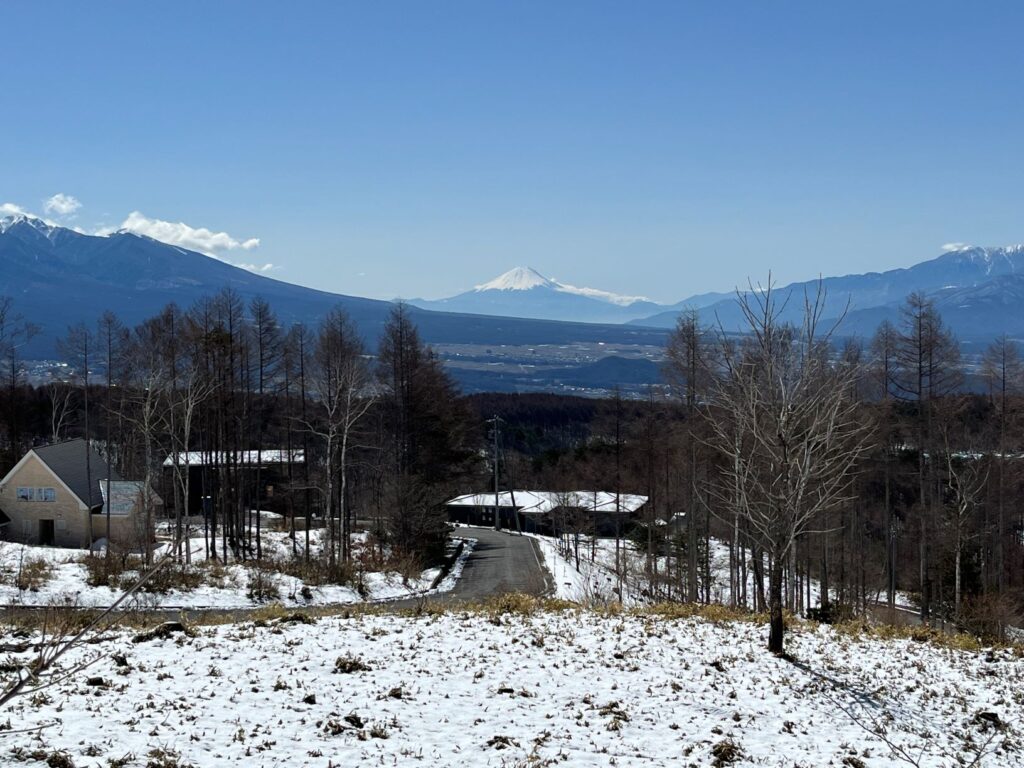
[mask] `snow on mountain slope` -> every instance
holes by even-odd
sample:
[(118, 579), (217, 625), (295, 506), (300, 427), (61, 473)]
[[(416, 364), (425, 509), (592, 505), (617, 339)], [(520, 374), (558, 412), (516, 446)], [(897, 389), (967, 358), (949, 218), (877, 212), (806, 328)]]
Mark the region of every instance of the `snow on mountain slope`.
[[(1003, 333), (1018, 335), (1024, 332), (1024, 306), (1017, 300), (1018, 282), (1012, 278), (1024, 275), (1024, 245), (985, 247), (958, 244), (945, 247), (942, 255), (905, 268), (824, 278), (821, 282), (827, 293), (826, 317), (836, 317), (845, 312), (844, 332), (870, 336), (882, 319), (898, 319), (899, 307), (910, 293), (920, 291), (935, 298), (946, 316), (945, 297), (951, 293), (959, 293), (962, 300), (956, 307), (962, 316), (946, 318), (952, 329), (962, 337), (990, 337)], [(733, 330), (743, 328), (743, 318), (734, 296), (727, 296), (717, 301), (698, 306), (703, 321)], [(777, 286), (776, 293), (780, 304), (787, 303), (781, 317), (786, 321), (796, 321), (802, 311), (805, 291), (812, 294), (818, 289), (818, 279)], [(631, 322), (644, 326), (670, 328), (674, 326), (679, 315), (678, 308)]]
[(534, 268), (521, 266), (505, 272), (494, 279), (476, 286), (471, 290), (449, 298), (434, 301), (426, 300), (412, 300), (413, 304), (422, 308), (471, 313), (543, 319), (609, 323), (620, 323), (667, 309), (641, 296), (630, 296), (599, 289), (576, 286), (546, 277)]
[(557, 290), (557, 283), (545, 277), (531, 267), (516, 267), (488, 282), (475, 286), (474, 292), (482, 292), (494, 290), (505, 291), (520, 291), (529, 290), (539, 287), (545, 287)]
[(545, 288), (558, 292), (587, 297), (624, 307), (639, 302), (649, 302), (650, 300), (642, 296), (626, 296), (598, 289), (574, 286), (545, 277), (533, 267), (516, 267), (488, 282), (475, 286), (474, 292), (480, 293), (493, 290), (504, 291), (524, 291), (540, 288)]

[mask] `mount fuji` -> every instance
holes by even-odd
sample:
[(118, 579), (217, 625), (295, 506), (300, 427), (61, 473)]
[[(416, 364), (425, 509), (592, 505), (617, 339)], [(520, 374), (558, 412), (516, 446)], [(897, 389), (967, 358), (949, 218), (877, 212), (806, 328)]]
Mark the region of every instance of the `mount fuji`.
[[(111, 310), (130, 327), (153, 315), (172, 302), (185, 309), (228, 288), (245, 304), (257, 296), (268, 300), (284, 328), (300, 322), (313, 327), (334, 307), (345, 308), (372, 349), (394, 303), (327, 292), (272, 279), (190, 250), (126, 231), (102, 235), (86, 234), (29, 216), (18, 215), (0, 218), (0, 295), (12, 298), (14, 311), (36, 325), (40, 331), (19, 354), (34, 358), (51, 358), (56, 354), (55, 341), (66, 333), (69, 326), (83, 322), (91, 329), (104, 311)], [(623, 343), (664, 344), (665, 331), (502, 317), (470, 316), (409, 307), (424, 339), (431, 344), (493, 344), (498, 338), (513, 344), (584, 343), (593, 345)]]
[(547, 277), (531, 267), (520, 266), (506, 272), (492, 280), (476, 286), (471, 290), (452, 297), (438, 300), (414, 299), (410, 303), (421, 308), (453, 312), (551, 320), (597, 323), (621, 323), (668, 311), (676, 307), (657, 304), (642, 296), (626, 296), (603, 290), (574, 286)]

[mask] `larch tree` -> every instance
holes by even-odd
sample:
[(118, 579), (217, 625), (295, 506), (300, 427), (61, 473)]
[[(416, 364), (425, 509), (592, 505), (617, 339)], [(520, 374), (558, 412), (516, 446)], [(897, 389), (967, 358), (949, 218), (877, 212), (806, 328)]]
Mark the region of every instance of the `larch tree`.
[(1013, 396), (1019, 394), (1024, 383), (1024, 370), (1018, 345), (1003, 334), (988, 347), (983, 355), (981, 372), (988, 386), (991, 398), (996, 410), (995, 466), (996, 470), (997, 512), (995, 553), (996, 589), (1000, 596), (1005, 595), (1006, 569), (1005, 553), (1007, 490), (1006, 476), (1008, 441)]
[[(684, 402), (686, 421), (685, 431), (687, 464), (685, 476), (685, 504), (687, 556), (687, 573), (686, 592), (687, 600), (695, 602), (699, 599), (698, 560), (699, 515), (702, 508), (706, 508), (699, 497), (698, 462), (700, 444), (704, 436), (697, 430), (703, 422), (698, 416), (699, 405), (707, 396), (715, 376), (716, 360), (716, 349), (708, 329), (701, 325), (696, 310), (689, 310), (682, 314), (669, 338), (665, 374), (676, 396)], [(735, 541), (730, 552), (735, 553)]]
[(323, 479), (320, 489), (325, 501), (327, 521), (329, 528), (329, 562), (333, 566), (339, 554), (343, 562), (348, 562), (351, 554), (351, 527), (348, 504), (348, 468), (355, 429), (376, 400), (376, 392), (361, 342), (347, 314), (342, 309), (334, 309), (321, 323), (311, 359), (310, 386), (314, 396), (315, 417), (307, 423), (307, 429), (321, 444), (323, 452)]
[(902, 309), (896, 349), (897, 366), (893, 389), (897, 397), (913, 405), (918, 469), (919, 583), (921, 598), (921, 619), (927, 619), (930, 614), (932, 595), (932, 577), (930, 565), (929, 529), (934, 525), (935, 508), (939, 502), (937, 498), (938, 473), (928, 459), (929, 451), (934, 451), (936, 403), (956, 390), (962, 381), (959, 346), (954, 336), (945, 326), (933, 300), (916, 291), (910, 295)]
[(378, 377), (381, 385), (380, 399), (382, 454), (387, 457), (386, 482), (388, 486), (389, 532), (392, 543), (401, 554), (430, 559), (440, 556), (447, 536), (443, 503), (455, 480), (466, 475), (475, 456), (470, 443), (471, 435), (469, 414), (454, 384), (431, 349), (424, 344), (406, 306), (399, 303), (391, 313), (381, 337), (378, 355)]

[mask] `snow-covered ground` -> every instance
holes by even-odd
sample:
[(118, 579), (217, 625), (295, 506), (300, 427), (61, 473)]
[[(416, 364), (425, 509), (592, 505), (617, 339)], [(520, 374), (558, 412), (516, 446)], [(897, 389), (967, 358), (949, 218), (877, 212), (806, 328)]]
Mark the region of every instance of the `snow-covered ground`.
[[(25, 605), (29, 606), (70, 605), (81, 607), (103, 607), (111, 605), (124, 594), (122, 590), (104, 586), (90, 586), (87, 582), (86, 554), (78, 550), (4, 543), (0, 545), (0, 605)], [(439, 568), (426, 569), (416, 577), (404, 581), (399, 573), (368, 571), (362, 574), (363, 593), (353, 586), (331, 584), (309, 585), (304, 597), (305, 584), (301, 579), (282, 573), (274, 573), (267, 577), (277, 587), (278, 601), (286, 605), (307, 605), (316, 606), (385, 601), (450, 591), (472, 549), (473, 539), (468, 539), (467, 547), (460, 561), (436, 588), (431, 587), (441, 572)], [(201, 536), (190, 539), (193, 566), (202, 577), (202, 583), (192, 589), (170, 591), (162, 594), (138, 593), (126, 607), (218, 609), (250, 608), (268, 601), (249, 597), (250, 567), (233, 561), (215, 571), (206, 568), (207, 558), (206, 544)], [(44, 559), (51, 567), (50, 575), (35, 589), (19, 589), (14, 579), (24, 562)], [(285, 533), (264, 533), (262, 538), (265, 557), (282, 560), (292, 556), (292, 544)], [(312, 545), (319, 546), (320, 530), (312, 534)], [(357, 548), (366, 542), (357, 535), (354, 540)], [(158, 558), (163, 552), (162, 546), (154, 555)], [(304, 543), (304, 536), (300, 535), (300, 544)]]
[[(736, 764), (770, 766), (891, 766), (907, 764), (899, 750), (923, 766), (1021, 766), (1020, 726), (1024, 708), (1024, 660), (1014, 651), (967, 652), (944, 649), (926, 642), (849, 637), (827, 627), (797, 629), (790, 639), (794, 663), (764, 653), (764, 625), (578, 611), (521, 614), (454, 613), (427, 616), (361, 615), (320, 619), (316, 624), (227, 625), (135, 643), (128, 632), (70, 652), (61, 662), (65, 670), (98, 655), (96, 663), (44, 690), (19, 697), (0, 716), (12, 732), (0, 737), (0, 763), (38, 765), (62, 751), (78, 766), (102, 766), (126, 756), (123, 766), (430, 766), (696, 766)], [(32, 658), (30, 651), (9, 657), (6, 669)], [(1, 642), (22, 641), (7, 631)]]
[[(557, 538), (533, 534), (525, 534), (536, 539), (545, 557), (545, 566), (552, 570), (555, 586), (555, 595), (561, 599), (590, 604), (617, 602), (616, 547), (614, 539), (597, 539), (594, 543), (595, 558), (591, 562), (591, 543), (589, 538), (581, 537), (579, 569), (572, 553), (567, 556), (559, 552)], [(623, 604), (630, 606), (644, 605), (658, 602), (664, 598), (650, 588), (650, 579), (646, 571), (646, 555), (630, 541), (622, 539), (618, 562), (624, 563)], [(717, 539), (711, 539), (710, 566), (710, 602), (725, 605), (731, 604), (731, 593), (728, 543)], [(916, 605), (908, 593), (896, 592), (896, 606), (915, 611)], [(810, 585), (810, 607), (819, 606), (821, 597), (819, 582), (812, 578)], [(752, 570), (747, 568), (747, 601), (752, 601), (756, 588), (756, 579)], [(658, 571), (662, 575), (670, 565), (666, 557), (658, 557)], [(807, 603), (807, 588), (804, 584), (804, 603)], [(883, 593), (878, 599), (883, 603), (886, 597)]]
[[(624, 575), (622, 586), (622, 603), (628, 607), (660, 602), (664, 597), (651, 588), (649, 575), (646, 570), (646, 555), (629, 540), (620, 540), (618, 555), (614, 539), (599, 538), (592, 542), (588, 537), (581, 537), (579, 568), (572, 550), (567, 556), (559, 552), (557, 538), (526, 533), (537, 540), (544, 555), (546, 565), (552, 572), (555, 584), (556, 596), (562, 599), (589, 604), (618, 602), (618, 581), (616, 562), (620, 563)], [(729, 605), (731, 598), (729, 571), (729, 549), (726, 543), (712, 539), (710, 563), (711, 584), (710, 588), (711, 602)], [(670, 565), (667, 557), (658, 557), (657, 564), (659, 573), (663, 574)], [(753, 595), (756, 581), (752, 573), (748, 572), (748, 595)], [(812, 583), (812, 597), (816, 604), (819, 598), (818, 584)]]

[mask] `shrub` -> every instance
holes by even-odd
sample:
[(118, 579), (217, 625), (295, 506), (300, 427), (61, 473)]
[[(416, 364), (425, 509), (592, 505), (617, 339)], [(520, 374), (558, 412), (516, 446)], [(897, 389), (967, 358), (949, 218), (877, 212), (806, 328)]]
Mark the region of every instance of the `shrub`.
[(274, 574), (261, 567), (255, 567), (249, 570), (246, 596), (251, 600), (258, 602), (266, 602), (280, 599), (280, 590)]
[[(203, 574), (198, 570), (189, 566), (168, 564), (155, 573), (140, 587), (140, 591), (153, 594), (165, 594), (173, 590), (190, 591), (198, 587), (203, 582)], [(127, 571), (117, 578), (116, 585), (123, 590), (127, 590), (135, 586), (141, 575), (138, 571)]]
[(74, 763), (68, 753), (60, 751), (51, 752), (46, 759), (46, 765), (50, 768), (74, 768)]
[(976, 652), (984, 647), (978, 637), (969, 634), (944, 632), (929, 626), (900, 626), (887, 624), (873, 625), (860, 619), (833, 625), (834, 630), (839, 634), (854, 638), (865, 637), (886, 640), (902, 639), (923, 643), (927, 642), (937, 646), (955, 650)]
[(15, 585), (19, 590), (25, 590), (36, 591), (51, 579), (53, 574), (53, 566), (43, 558), (30, 558), (24, 560), (20, 565), (14, 579)]
[(109, 553), (109, 554), (89, 557), (84, 560), (86, 571), (86, 581), (89, 586), (97, 587), (104, 586), (115, 588), (119, 586), (122, 579), (127, 571), (136, 571), (140, 568), (142, 563), (141, 558), (126, 554)]
[(992, 641), (1001, 642), (1006, 640), (1007, 628), (1019, 626), (1024, 618), (1020, 610), (1017, 596), (992, 594), (974, 597), (965, 601), (962, 609), (961, 624), (966, 631)]
[(725, 739), (717, 743), (712, 747), (713, 765), (717, 768), (724, 766), (730, 765), (738, 761), (742, 755), (742, 750), (737, 743), (729, 739)]
[(684, 619), (699, 617), (711, 623), (718, 624), (740, 621), (760, 621), (764, 619), (763, 615), (719, 604), (676, 603), (667, 602), (644, 607), (635, 610), (637, 614), (669, 619)]
[(364, 662), (360, 658), (347, 653), (345, 656), (337, 657), (334, 668), (335, 673), (349, 674), (357, 672), (371, 671), (371, 667)]
[(494, 615), (514, 614), (527, 616), (536, 613), (542, 606), (541, 601), (536, 597), (520, 593), (503, 593), (495, 596), (486, 601), (483, 606), (485, 612)]
[(308, 585), (319, 586), (329, 584), (344, 585), (352, 583), (355, 575), (352, 564), (344, 562), (337, 558), (333, 564), (327, 557), (318, 557), (307, 560), (299, 558), (293, 558), (269, 561), (265, 563), (264, 567), (298, 579)]

